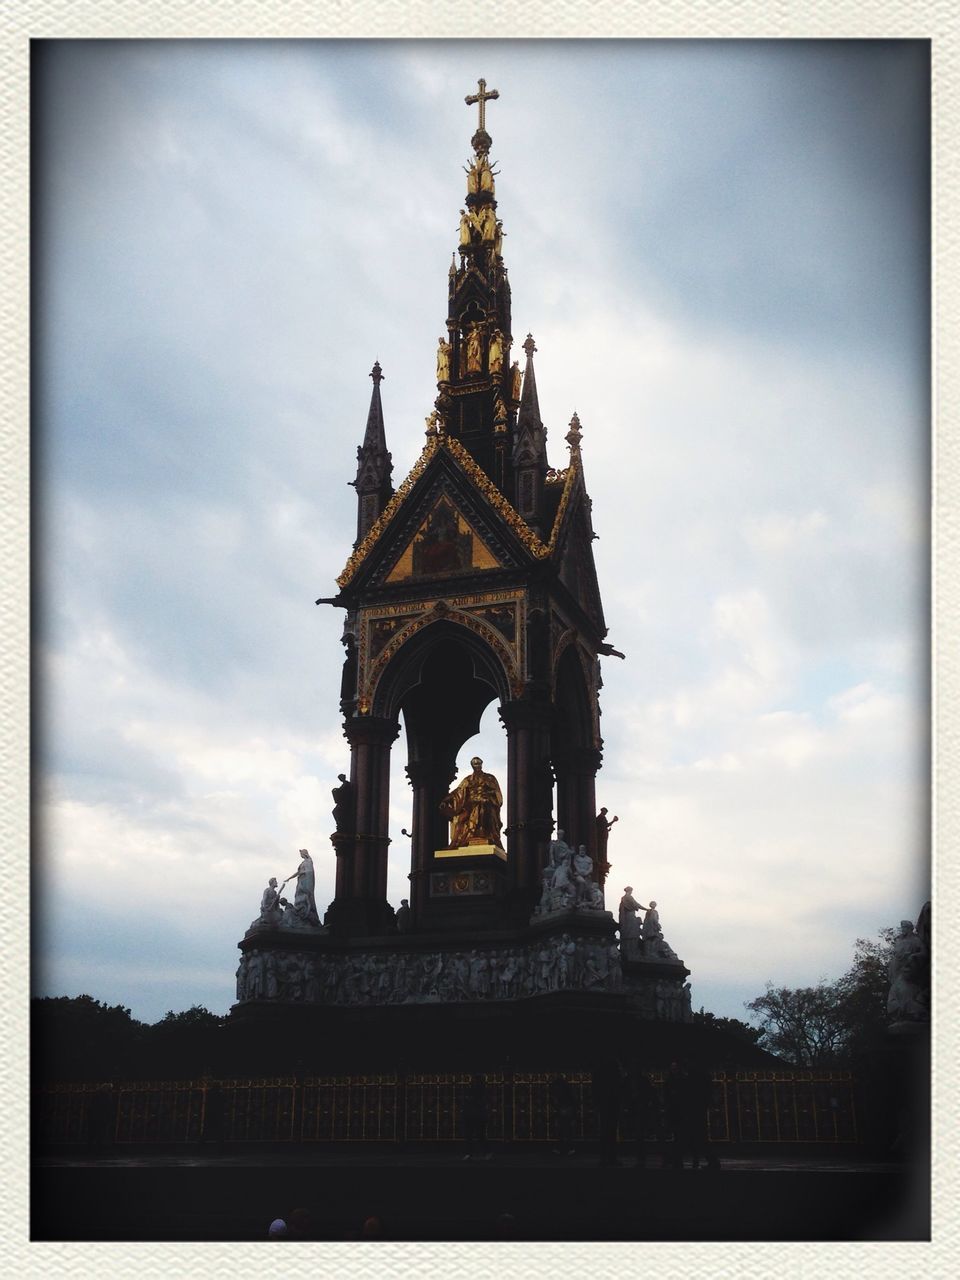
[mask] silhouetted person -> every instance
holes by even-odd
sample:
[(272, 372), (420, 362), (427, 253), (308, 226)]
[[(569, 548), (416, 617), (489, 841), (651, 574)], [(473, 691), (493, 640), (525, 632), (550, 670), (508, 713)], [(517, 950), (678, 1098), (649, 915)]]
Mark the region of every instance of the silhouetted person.
[(575, 1152), (574, 1137), (577, 1102), (575, 1091), (565, 1075), (560, 1074), (553, 1077), (549, 1087), (549, 1100), (554, 1130), (557, 1144), (553, 1149), (554, 1154), (572, 1156)]
[(402, 899), (400, 907), (396, 910), (395, 923), (398, 933), (408, 933), (411, 927), (411, 912), (408, 899)]
[(495, 1238), (502, 1240), (514, 1240), (518, 1238), (518, 1225), (517, 1220), (514, 1215), (508, 1212), (503, 1212), (497, 1219), (495, 1225)]
[(218, 1081), (210, 1081), (207, 1085), (205, 1092), (202, 1135), (201, 1140), (203, 1144), (210, 1142), (214, 1143), (218, 1151), (222, 1151), (224, 1135), (224, 1109), (222, 1089)]
[(623, 1084), (621, 1064), (614, 1058), (608, 1058), (596, 1063), (591, 1074), (594, 1111), (597, 1118), (601, 1165), (615, 1165), (619, 1163), (617, 1156), (617, 1131), (622, 1101)]
[(693, 1169), (698, 1168), (702, 1158), (709, 1168), (719, 1168), (719, 1161), (708, 1145), (708, 1111), (711, 1098), (712, 1086), (710, 1074), (698, 1065), (686, 1066), (686, 1083), (685, 1147), (689, 1150)]
[(485, 1150), (486, 1144), (486, 1127), (487, 1117), (485, 1080), (481, 1074), (474, 1074), (463, 1102), (462, 1115), (464, 1134), (467, 1144), (467, 1151), (462, 1159), (467, 1160), (471, 1157), (489, 1159), (491, 1153)]
[(672, 1132), (673, 1142), (670, 1164), (675, 1168), (682, 1168), (683, 1141), (685, 1136), (684, 1127), (686, 1108), (686, 1082), (679, 1062), (674, 1060), (670, 1064), (664, 1083), (664, 1095), (667, 1125)]
[(101, 1152), (114, 1145), (117, 1114), (117, 1098), (113, 1083), (109, 1082), (100, 1085), (90, 1100), (89, 1123), (89, 1134), (90, 1146), (93, 1150)]
[(646, 1153), (646, 1141), (651, 1131), (657, 1128), (655, 1117), (657, 1100), (654, 1087), (647, 1072), (641, 1069), (639, 1065), (634, 1065), (630, 1073), (627, 1090), (627, 1103), (626, 1107), (627, 1119), (626, 1130), (634, 1140), (637, 1168), (644, 1168)]
[(314, 1224), (311, 1212), (305, 1208), (296, 1208), (287, 1216), (287, 1238), (295, 1240), (309, 1240), (314, 1238)]
[(666, 1087), (668, 1116), (674, 1137), (673, 1168), (683, 1168), (684, 1154), (691, 1155), (691, 1169), (697, 1169), (702, 1157), (712, 1168), (719, 1168), (719, 1161), (707, 1152), (707, 1115), (711, 1090), (710, 1076), (700, 1068), (672, 1062), (667, 1078)]

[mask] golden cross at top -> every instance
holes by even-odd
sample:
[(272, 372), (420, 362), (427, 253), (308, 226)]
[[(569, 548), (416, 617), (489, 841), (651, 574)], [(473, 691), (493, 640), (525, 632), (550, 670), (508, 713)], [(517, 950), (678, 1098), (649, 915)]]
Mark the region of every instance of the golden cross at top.
[(499, 99), (499, 90), (486, 91), (486, 81), (481, 78), (478, 82), (478, 94), (466, 96), (465, 101), (467, 105), (479, 104), (479, 117), (478, 130), (485, 131), (485, 104), (487, 100)]

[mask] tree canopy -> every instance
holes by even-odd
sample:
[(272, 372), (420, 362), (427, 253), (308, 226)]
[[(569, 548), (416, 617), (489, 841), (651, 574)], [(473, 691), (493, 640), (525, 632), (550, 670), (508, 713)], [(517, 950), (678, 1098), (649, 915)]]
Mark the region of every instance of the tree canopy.
[(816, 986), (793, 989), (768, 983), (765, 992), (744, 1005), (758, 1019), (761, 1047), (802, 1069), (857, 1065), (881, 1041), (886, 1029), (887, 967), (892, 950), (894, 931), (888, 928), (880, 931), (879, 940), (856, 939), (852, 966), (835, 982), (820, 981)]

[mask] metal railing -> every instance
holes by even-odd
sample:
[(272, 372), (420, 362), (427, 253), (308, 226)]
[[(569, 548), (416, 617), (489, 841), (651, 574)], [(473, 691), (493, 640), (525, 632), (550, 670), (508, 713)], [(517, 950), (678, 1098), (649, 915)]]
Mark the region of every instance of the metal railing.
[[(52, 1085), (35, 1093), (35, 1139), (42, 1145), (105, 1144), (122, 1146), (216, 1142), (251, 1143), (441, 1143), (464, 1138), (463, 1111), (472, 1077), (468, 1074), (367, 1075), (122, 1083), (109, 1089), (94, 1083)], [(854, 1143), (858, 1142), (857, 1085), (851, 1074), (809, 1072), (713, 1074), (708, 1119), (708, 1140), (725, 1143)], [(543, 1143), (556, 1139), (548, 1088), (555, 1072), (484, 1073), (487, 1140), (494, 1142)], [(590, 1141), (598, 1136), (589, 1073), (566, 1072), (576, 1099), (575, 1138)], [(652, 1073), (653, 1103), (641, 1125), (651, 1138), (669, 1134), (663, 1075)], [(621, 1139), (629, 1125), (621, 1122)]]

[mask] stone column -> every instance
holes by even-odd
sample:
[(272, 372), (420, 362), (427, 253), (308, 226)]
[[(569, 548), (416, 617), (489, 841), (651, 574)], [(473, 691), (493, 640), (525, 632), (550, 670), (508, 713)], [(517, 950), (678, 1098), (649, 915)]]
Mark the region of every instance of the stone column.
[(602, 753), (594, 747), (574, 747), (562, 750), (554, 757), (557, 779), (557, 826), (565, 831), (567, 842), (576, 849), (581, 844), (585, 845), (592, 858), (596, 859), (596, 775), (602, 760)]
[(521, 699), (503, 703), (499, 713), (507, 732), (508, 752), (507, 809), (505, 832), (507, 837), (509, 893), (517, 908), (518, 916), (528, 918), (539, 894), (542, 851), (549, 840), (552, 824), (552, 777), (549, 761), (550, 704)]
[(413, 928), (417, 928), (420, 923), (424, 905), (429, 895), (428, 877), (434, 851), (446, 843), (444, 832), (447, 824), (439, 812), (439, 805), (448, 791), (456, 772), (455, 759), (424, 758), (410, 761), (405, 768), (413, 790), (410, 903)]
[(355, 788), (355, 831), (350, 852), (338, 850), (338, 873), (337, 894), (328, 914), (335, 932), (361, 936), (385, 932), (389, 928), (391, 916), (386, 899), (389, 816), (389, 778), (391, 746), (399, 731), (399, 722), (379, 717), (363, 716), (345, 720), (344, 732), (351, 746), (351, 780)]

